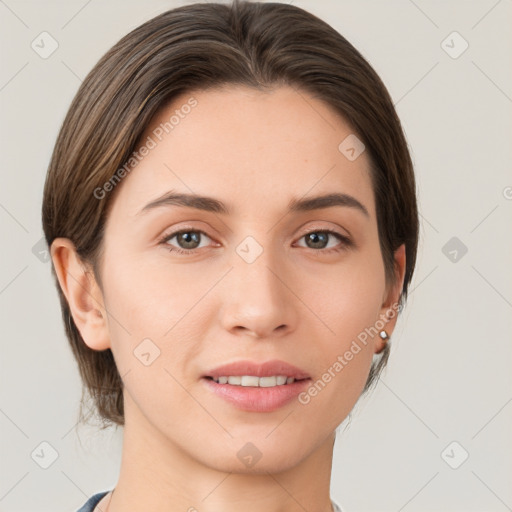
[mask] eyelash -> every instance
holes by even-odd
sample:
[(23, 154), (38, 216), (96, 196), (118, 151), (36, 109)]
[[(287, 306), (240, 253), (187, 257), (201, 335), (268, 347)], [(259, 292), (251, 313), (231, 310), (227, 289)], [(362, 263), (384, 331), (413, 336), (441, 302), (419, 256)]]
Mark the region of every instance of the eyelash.
[[(323, 230), (317, 229), (319, 230), (313, 230), (301, 236), (299, 240), (313, 233), (320, 233), (333, 235), (335, 237), (341, 242), (341, 245), (337, 247), (328, 249), (310, 249), (316, 252), (321, 252), (329, 254), (343, 251), (345, 249), (353, 246), (353, 242), (347, 237), (335, 231), (323, 229)], [(167, 242), (176, 236), (183, 233), (200, 233), (210, 238), (204, 231), (196, 229), (182, 229), (184, 230), (177, 231), (165, 236), (159, 240), (159, 244), (164, 245), (169, 252), (175, 252), (184, 255), (191, 255), (199, 249), (193, 249), (187, 250), (167, 244)]]

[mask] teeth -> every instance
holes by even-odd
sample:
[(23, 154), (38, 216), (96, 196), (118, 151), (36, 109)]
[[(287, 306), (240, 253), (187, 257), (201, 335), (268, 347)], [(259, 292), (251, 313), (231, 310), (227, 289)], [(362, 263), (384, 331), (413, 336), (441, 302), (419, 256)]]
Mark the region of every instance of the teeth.
[(259, 377), (255, 376), (223, 376), (219, 377), (212, 377), (214, 381), (220, 384), (226, 384), (243, 386), (248, 387), (271, 387), (293, 383), (296, 380), (292, 377), (282, 376)]

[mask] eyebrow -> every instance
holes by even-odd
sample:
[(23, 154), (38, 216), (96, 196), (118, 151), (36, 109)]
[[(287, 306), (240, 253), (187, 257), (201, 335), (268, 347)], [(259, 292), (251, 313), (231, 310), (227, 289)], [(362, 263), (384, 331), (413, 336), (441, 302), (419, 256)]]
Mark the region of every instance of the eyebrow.
[[(178, 193), (171, 191), (146, 204), (137, 214), (137, 216), (150, 210), (166, 206), (184, 206), (210, 212), (228, 215), (232, 212), (226, 204), (219, 200), (211, 197), (185, 193)], [(292, 199), (288, 205), (289, 212), (302, 212), (338, 206), (354, 208), (355, 210), (359, 211), (369, 218), (370, 216), (366, 207), (353, 196), (343, 193), (332, 193), (323, 195), (299, 199)]]

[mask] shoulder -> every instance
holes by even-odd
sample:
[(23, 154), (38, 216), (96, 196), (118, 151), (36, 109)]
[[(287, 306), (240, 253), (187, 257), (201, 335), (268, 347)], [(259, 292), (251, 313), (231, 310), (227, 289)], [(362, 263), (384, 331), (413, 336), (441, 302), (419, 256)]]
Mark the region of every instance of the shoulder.
[(95, 494), (90, 497), (87, 501), (77, 512), (93, 512), (94, 509), (99, 502), (104, 496), (110, 492), (110, 490), (106, 490), (108, 491), (103, 491)]

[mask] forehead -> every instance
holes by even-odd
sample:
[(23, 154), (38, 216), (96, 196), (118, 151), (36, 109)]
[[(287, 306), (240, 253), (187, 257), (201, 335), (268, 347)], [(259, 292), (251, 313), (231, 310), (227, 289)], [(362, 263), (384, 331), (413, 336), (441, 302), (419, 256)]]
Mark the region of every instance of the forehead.
[(216, 197), (229, 204), (233, 213), (258, 213), (264, 205), (268, 211), (281, 211), (291, 199), (323, 193), (340, 192), (356, 196), (374, 216), (373, 194), (366, 151), (351, 162), (339, 149), (340, 143), (354, 133), (349, 124), (328, 105), (305, 92), (286, 86), (264, 92), (240, 86), (228, 86), (222, 88), (184, 93), (158, 111), (141, 138), (141, 146), (151, 147), (137, 162), (133, 169), (123, 181), (119, 197), (125, 215), (133, 216), (149, 201), (170, 190)]

